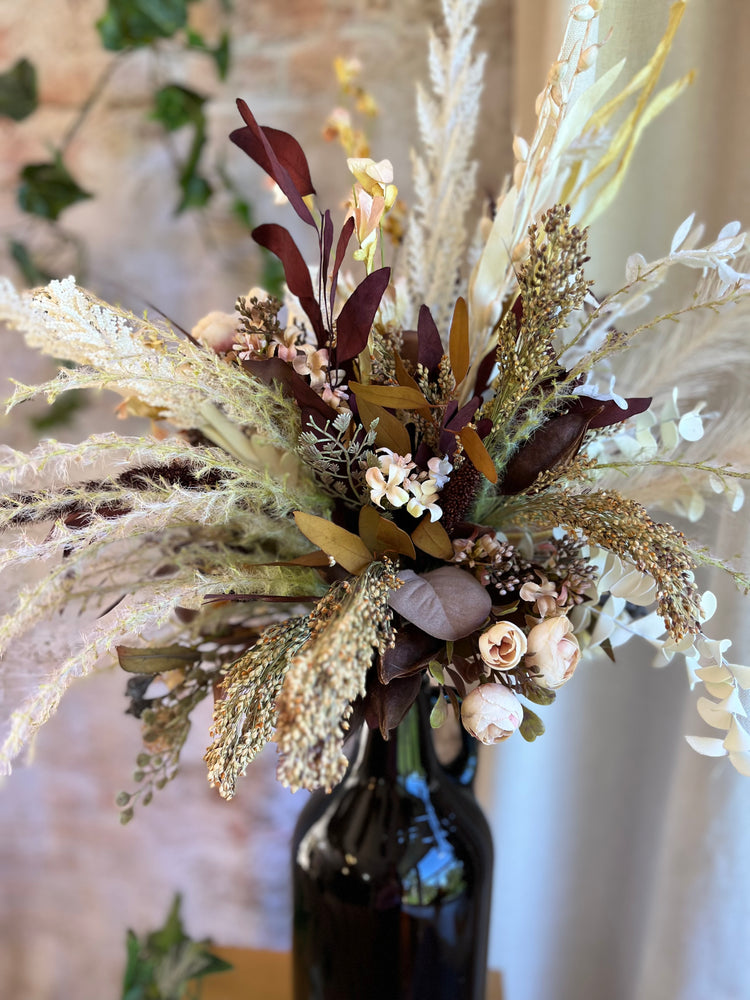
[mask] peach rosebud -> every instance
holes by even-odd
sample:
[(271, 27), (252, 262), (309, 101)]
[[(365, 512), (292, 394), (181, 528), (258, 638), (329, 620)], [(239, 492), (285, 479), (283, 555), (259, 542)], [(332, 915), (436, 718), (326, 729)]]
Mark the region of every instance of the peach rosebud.
[(541, 685), (549, 689), (557, 689), (571, 678), (580, 658), (580, 649), (571, 623), (565, 615), (545, 619), (531, 630), (528, 637), (528, 652), (526, 658), (526, 664), (536, 670), (539, 675), (536, 679)]
[(470, 692), (462, 702), (461, 711), (462, 724), (467, 731), (485, 745), (491, 745), (507, 739), (521, 724), (523, 717), (523, 707), (511, 690), (499, 683), (486, 683), (479, 686)]
[(191, 330), (191, 335), (205, 345), (218, 353), (226, 353), (232, 349), (233, 343), (237, 340), (239, 319), (236, 313), (231, 314), (219, 311), (212, 311), (201, 319)]
[(509, 670), (516, 666), (527, 649), (527, 640), (523, 631), (516, 625), (508, 621), (499, 621), (479, 637), (479, 649), (482, 659), (489, 667), (499, 670)]

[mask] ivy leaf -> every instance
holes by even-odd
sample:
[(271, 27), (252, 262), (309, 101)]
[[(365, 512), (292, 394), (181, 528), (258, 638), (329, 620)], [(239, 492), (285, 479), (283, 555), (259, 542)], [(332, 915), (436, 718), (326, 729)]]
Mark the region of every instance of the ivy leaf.
[(175, 131), (183, 126), (191, 124), (198, 127), (205, 128), (205, 115), (203, 109), (206, 98), (194, 91), (176, 84), (169, 84), (157, 91), (154, 96), (154, 108), (150, 116), (154, 120), (159, 121), (167, 131)]
[(103, 16), (96, 24), (104, 48), (114, 51), (147, 45), (159, 38), (169, 38), (187, 25), (187, 4), (192, 0), (108, 0), (107, 8)]
[[(12, 239), (7, 242), (10, 254), (20, 271), (24, 279), (29, 286), (45, 285), (56, 276), (45, 270), (35, 261), (27, 245), (19, 240)], [(57, 402), (72, 393), (67, 393), (57, 398)]]
[(36, 70), (32, 63), (26, 58), (20, 58), (11, 69), (0, 75), (0, 116), (6, 116), (16, 121), (20, 121), (27, 117), (36, 109), (38, 101), (37, 90)]
[(196, 172), (183, 170), (180, 176), (179, 182), (182, 193), (182, 197), (176, 209), (176, 215), (190, 208), (201, 208), (210, 200), (213, 190), (208, 181)]
[(199, 33), (189, 28), (187, 36), (189, 46), (206, 53), (214, 60), (219, 78), (224, 81), (228, 73), (230, 62), (230, 40), (229, 33), (225, 31), (222, 35), (216, 47), (210, 47)]
[(20, 172), (21, 183), (18, 190), (18, 202), (23, 211), (55, 221), (66, 208), (79, 201), (91, 198), (91, 194), (80, 187), (68, 171), (58, 153), (52, 162), (29, 164)]

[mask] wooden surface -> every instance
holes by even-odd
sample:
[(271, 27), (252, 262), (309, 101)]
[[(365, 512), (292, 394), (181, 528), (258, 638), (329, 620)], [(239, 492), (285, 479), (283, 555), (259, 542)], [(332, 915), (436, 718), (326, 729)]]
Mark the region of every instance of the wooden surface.
[[(216, 948), (215, 952), (233, 965), (232, 971), (209, 976), (203, 982), (202, 1000), (291, 1000), (291, 966), (289, 952), (257, 951), (238, 948)], [(490, 971), (486, 1000), (503, 1000), (501, 977), (497, 971)]]

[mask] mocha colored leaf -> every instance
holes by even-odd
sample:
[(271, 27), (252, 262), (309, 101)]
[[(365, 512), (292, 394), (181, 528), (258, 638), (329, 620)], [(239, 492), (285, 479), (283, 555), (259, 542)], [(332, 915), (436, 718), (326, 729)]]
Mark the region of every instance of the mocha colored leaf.
[(358, 400), (361, 398), (390, 409), (420, 410), (428, 406), (426, 399), (419, 389), (399, 385), (397, 386), (364, 385), (354, 382), (349, 382), (349, 389), (354, 393)]
[(375, 442), (377, 447), (386, 447), (400, 455), (405, 455), (411, 452), (412, 448), (409, 433), (401, 421), (386, 409), (360, 396), (356, 400), (359, 416), (364, 427), (369, 429), (372, 422), (377, 418), (376, 438)]
[(368, 275), (354, 290), (345, 303), (336, 320), (336, 363), (340, 365), (349, 360), (358, 356), (366, 346), (373, 322), (383, 295), (390, 279), (390, 268), (386, 267), (377, 270)]
[(418, 363), (422, 365), (430, 372), (436, 371), (444, 354), (439, 332), (429, 309), (426, 305), (421, 305), (419, 312), (417, 329), (418, 349)]
[(239, 98), (236, 104), (247, 126), (230, 132), (230, 139), (263, 169), (278, 185), (302, 220), (317, 229), (313, 217), (302, 196), (314, 193), (306, 160), (300, 146), (290, 134), (259, 126), (246, 103)]
[(428, 554), (440, 559), (450, 559), (453, 555), (453, 549), (450, 538), (445, 529), (438, 521), (432, 522), (428, 513), (411, 534), (412, 540), (417, 547)]
[(359, 523), (359, 534), (369, 549), (375, 553), (383, 553), (388, 552), (402, 554), (412, 558), (416, 555), (413, 543), (409, 535), (390, 520), (382, 516), (371, 505), (360, 508)]
[(499, 486), (499, 492), (505, 495), (516, 494), (530, 487), (541, 473), (553, 469), (562, 462), (567, 461), (574, 457), (580, 447), (591, 418), (578, 410), (553, 416), (544, 424), (519, 448), (506, 465)]
[(465, 426), (458, 433), (467, 456), (478, 471), (482, 473), (491, 483), (497, 483), (498, 475), (493, 461), (476, 430), (469, 426)]

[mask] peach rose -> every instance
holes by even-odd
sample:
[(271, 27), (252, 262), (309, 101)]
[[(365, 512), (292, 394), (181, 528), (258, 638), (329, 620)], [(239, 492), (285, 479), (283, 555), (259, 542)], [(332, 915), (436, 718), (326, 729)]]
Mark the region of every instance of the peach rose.
[(212, 311), (201, 319), (191, 330), (191, 335), (208, 347), (219, 353), (226, 353), (232, 349), (233, 343), (237, 340), (238, 334), (239, 317), (237, 313), (230, 314), (219, 311)]
[(545, 619), (531, 630), (528, 637), (528, 652), (526, 656), (526, 664), (539, 672), (538, 683), (549, 689), (557, 689), (570, 679), (580, 659), (580, 650), (577, 639), (573, 634), (573, 626), (565, 615)]
[(517, 665), (527, 649), (527, 639), (523, 631), (516, 625), (508, 621), (498, 621), (479, 637), (479, 646), (480, 654), (485, 664), (494, 669), (501, 670), (509, 670)]
[(523, 717), (523, 707), (511, 690), (499, 683), (488, 683), (480, 685), (469, 693), (463, 701), (461, 708), (462, 723), (467, 731), (485, 745), (491, 745), (507, 739), (521, 724)]

